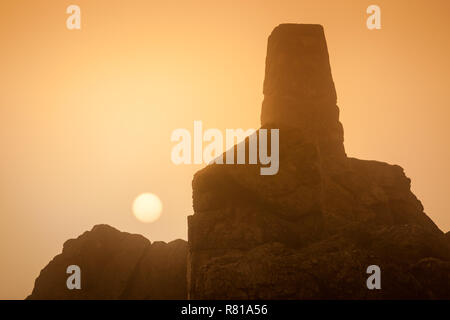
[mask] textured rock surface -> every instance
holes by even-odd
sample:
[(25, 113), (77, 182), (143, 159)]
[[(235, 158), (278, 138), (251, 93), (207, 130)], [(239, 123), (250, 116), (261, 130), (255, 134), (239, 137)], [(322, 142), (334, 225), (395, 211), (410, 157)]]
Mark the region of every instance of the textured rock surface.
[[(86, 232), (76, 239), (72, 239), (65, 242), (63, 252), (55, 257), (41, 272), (35, 283), (35, 287), (28, 299), (183, 299), (187, 298), (186, 282), (187, 242), (182, 240), (176, 240), (169, 243), (157, 242), (152, 243), (143, 236), (121, 232), (107, 225), (97, 225), (91, 231)], [(81, 290), (68, 290), (66, 286), (67, 277), (66, 270), (69, 265), (78, 265), (81, 270)]]
[[(318, 25), (279, 25), (269, 37), (261, 121), (263, 128), (280, 128), (280, 169), (276, 176), (263, 176), (259, 175), (259, 165), (211, 165), (195, 174), (193, 182), (194, 215), (189, 217), (189, 250), (188, 279), (189, 297), (195, 299), (221, 299), (374, 298), (450, 298), (450, 245), (447, 236), (426, 215), (420, 202), (410, 191), (410, 181), (405, 175), (401, 167), (380, 162), (354, 159), (346, 156), (343, 143), (343, 134), (323, 29)], [(379, 265), (382, 271), (382, 290), (368, 290), (366, 286), (366, 268), (372, 264)]]

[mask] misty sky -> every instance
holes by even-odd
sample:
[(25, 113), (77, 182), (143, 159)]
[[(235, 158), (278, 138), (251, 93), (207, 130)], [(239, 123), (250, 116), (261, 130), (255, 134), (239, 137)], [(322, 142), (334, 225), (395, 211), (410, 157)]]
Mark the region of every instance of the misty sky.
[[(422, 202), (426, 212), (444, 232), (450, 229), (448, 191), (450, 187), (449, 109), (448, 86), (450, 82), (450, 2), (445, 0), (307, 1), (245, 1), (59, 0), (10, 0), (0, 2), (0, 236), (0, 298), (23, 298), (30, 293), (39, 271), (62, 249), (63, 243), (100, 223), (107, 223), (123, 231), (142, 234), (152, 240), (187, 239), (186, 217), (192, 213), (191, 181), (193, 173), (203, 166), (196, 165), (175, 166), (171, 161), (171, 132), (178, 128), (193, 129), (193, 120), (202, 120), (204, 128), (257, 128), (259, 124), (267, 38), (274, 27), (281, 23), (318, 23), (324, 25), (345, 136), (345, 147), (349, 156), (401, 165), (412, 180), (412, 190)], [(164, 208), (161, 218), (152, 224), (142, 224), (131, 213), (132, 200), (142, 192), (153, 192), (161, 198)], [(71, 4), (79, 4), (82, 14), (82, 30), (69, 31), (66, 27), (66, 7)], [(377, 3), (381, 8), (382, 30), (369, 31), (366, 26), (366, 7)]]

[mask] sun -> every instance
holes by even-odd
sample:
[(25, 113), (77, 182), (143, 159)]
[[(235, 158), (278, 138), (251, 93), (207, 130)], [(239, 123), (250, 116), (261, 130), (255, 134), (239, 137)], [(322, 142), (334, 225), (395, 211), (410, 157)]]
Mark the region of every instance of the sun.
[(154, 194), (150, 193), (143, 193), (136, 198), (133, 203), (132, 208), (134, 214), (137, 219), (142, 222), (146, 223), (150, 223), (156, 221), (160, 217), (162, 210), (162, 203), (158, 196)]

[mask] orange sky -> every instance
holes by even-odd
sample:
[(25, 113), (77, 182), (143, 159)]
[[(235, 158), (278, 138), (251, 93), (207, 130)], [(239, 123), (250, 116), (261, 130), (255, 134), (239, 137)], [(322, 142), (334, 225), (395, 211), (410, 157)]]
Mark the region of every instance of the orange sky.
[[(60, 251), (65, 240), (75, 237), (99, 223), (107, 223), (121, 230), (143, 234), (151, 240), (169, 240), (187, 237), (186, 216), (192, 214), (191, 184), (192, 174), (202, 166), (175, 166), (170, 159), (171, 148), (170, 135), (175, 128), (192, 128), (194, 120), (202, 120), (205, 128), (257, 128), (259, 124), (267, 38), (273, 28), (280, 23), (318, 23), (324, 25), (345, 133), (345, 145), (348, 156), (379, 160), (401, 165), (412, 180), (412, 189), (424, 205), (426, 212), (444, 232), (450, 229), (448, 191), (450, 187), (449, 115), (448, 88), (450, 81), (450, 2), (446, 0), (306, 1), (245, 1), (59, 0), (6, 0), (0, 2), (0, 178), (0, 298), (23, 298), (29, 293), (40, 270)], [(146, 191), (159, 195), (165, 207), (160, 219), (152, 224), (142, 224), (131, 215), (131, 202), (139, 194)], [(82, 12), (82, 31), (66, 30), (66, 6), (78, 3)], [(382, 30), (370, 31), (366, 28), (366, 7), (377, 3), (382, 9)]]

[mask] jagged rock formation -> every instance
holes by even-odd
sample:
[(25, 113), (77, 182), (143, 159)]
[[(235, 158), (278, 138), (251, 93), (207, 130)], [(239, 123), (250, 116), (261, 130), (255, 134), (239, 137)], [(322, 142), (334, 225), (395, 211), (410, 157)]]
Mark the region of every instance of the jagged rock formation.
[[(76, 239), (72, 239), (65, 242), (62, 253), (56, 256), (41, 272), (35, 283), (33, 291), (27, 299), (187, 299), (186, 283), (187, 241), (176, 240), (169, 243), (159, 242), (152, 243), (143, 236), (121, 232), (107, 225), (97, 225), (90, 231), (83, 234)], [(68, 265), (78, 265), (81, 270), (81, 290), (67, 290), (66, 281), (69, 276), (66, 272)]]
[[(340, 122), (335, 89), (331, 73), (325, 37), (321, 26), (284, 24), (277, 27), (269, 37), (261, 121), (263, 128), (280, 128), (280, 170), (275, 176), (261, 176), (257, 165), (210, 165), (195, 174), (193, 182), (193, 197), (194, 215), (189, 217), (189, 250), (188, 279), (189, 297), (195, 299), (236, 299), (405, 298), (450, 298), (450, 245), (447, 236), (426, 215), (420, 202), (410, 191), (410, 181), (405, 175), (401, 167), (380, 162), (354, 159), (346, 156), (343, 143), (343, 129)], [(368, 290), (366, 286), (366, 268), (370, 265), (379, 265), (382, 272), (382, 290)]]
[[(195, 299), (356, 299), (436, 298), (450, 299), (450, 233), (445, 234), (427, 217), (420, 202), (410, 191), (410, 181), (399, 166), (350, 158), (345, 155), (343, 133), (323, 29), (318, 25), (279, 25), (269, 38), (261, 120), (262, 128), (280, 128), (280, 162), (278, 175), (261, 176), (258, 165), (211, 165), (196, 173), (193, 182), (193, 197), (194, 215), (188, 218), (189, 260), (187, 243), (181, 240), (151, 243), (142, 236), (124, 233), (105, 225), (96, 226), (76, 239), (68, 240), (64, 245), (63, 252), (57, 256), (42, 270), (28, 299), (184, 299), (188, 297)], [(66, 267), (74, 264), (80, 266), (82, 273), (82, 290), (68, 290), (66, 286)], [(378, 265), (381, 269), (382, 290), (368, 290), (366, 285), (368, 265)]]

